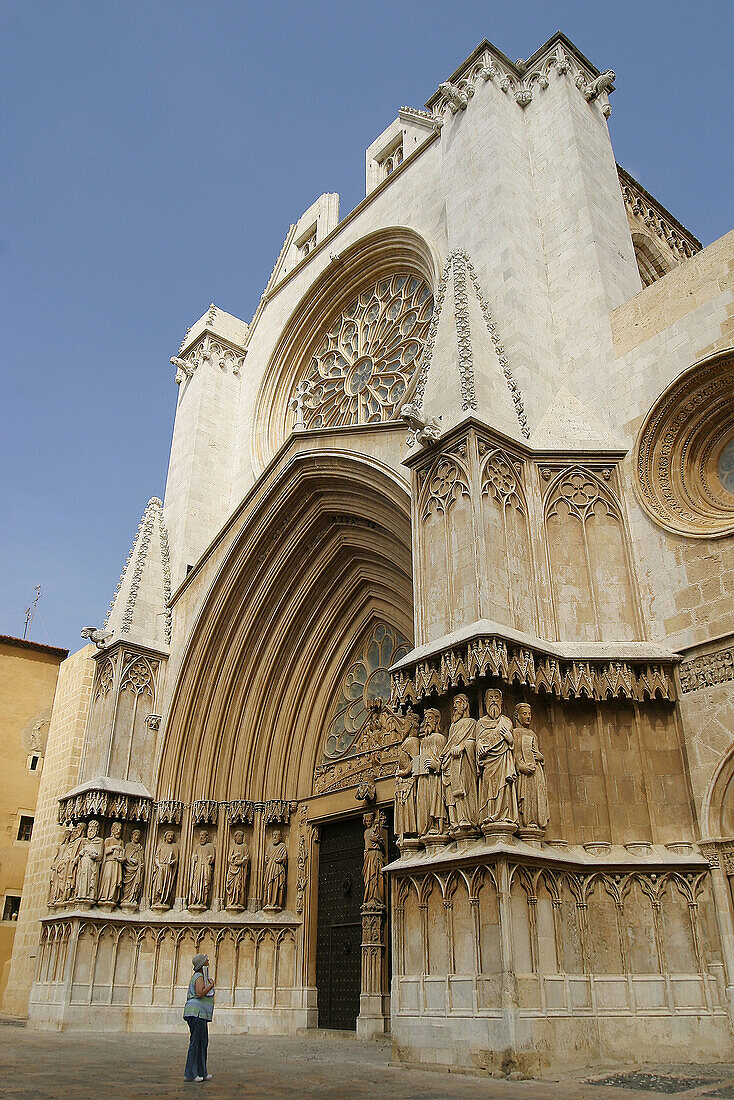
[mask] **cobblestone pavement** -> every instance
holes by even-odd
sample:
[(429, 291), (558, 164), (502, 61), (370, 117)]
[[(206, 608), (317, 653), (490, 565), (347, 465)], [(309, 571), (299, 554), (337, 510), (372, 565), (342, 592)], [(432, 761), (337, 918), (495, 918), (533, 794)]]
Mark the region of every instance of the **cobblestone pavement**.
[(0, 1026), (0, 1097), (16, 1100), (123, 1100), (146, 1097), (165, 1100), (196, 1095), (203, 1089), (208, 1100), (255, 1097), (265, 1100), (318, 1097), (322, 1100), (542, 1100), (633, 1100), (662, 1093), (679, 1097), (734, 1098), (734, 1066), (676, 1066), (608, 1071), (560, 1079), (510, 1081), (464, 1075), (417, 1071), (390, 1065), (390, 1045), (322, 1034), (294, 1038), (211, 1035), (209, 1067), (214, 1080), (203, 1084), (186, 1084), (182, 1078), (188, 1035), (40, 1033), (17, 1026)]

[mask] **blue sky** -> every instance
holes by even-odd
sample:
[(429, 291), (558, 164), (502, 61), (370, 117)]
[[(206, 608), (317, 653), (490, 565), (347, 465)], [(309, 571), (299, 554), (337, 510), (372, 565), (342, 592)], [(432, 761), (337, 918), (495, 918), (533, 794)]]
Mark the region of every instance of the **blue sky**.
[(0, 159), (0, 256), (4, 383), (0, 437), (4, 528), (0, 546), (0, 632), (22, 636), (24, 612), (38, 583), (44, 591), (29, 637), (76, 649), (81, 625), (101, 623), (146, 500), (163, 493), (176, 394), (170, 362), (186, 329), (212, 302), (249, 321), (291, 222), (323, 191), (339, 191), (343, 216), (364, 194), (364, 150), (405, 104), (419, 106), (485, 36), (512, 58), (527, 57), (560, 27), (597, 66), (618, 73), (610, 126), (617, 160), (707, 244), (733, 227), (732, 64), (734, 3), (726, 2), (475, 2), (247, 2), (172, 0), (20, 3), (0, 2), (0, 81), (3, 99), (3, 155)]

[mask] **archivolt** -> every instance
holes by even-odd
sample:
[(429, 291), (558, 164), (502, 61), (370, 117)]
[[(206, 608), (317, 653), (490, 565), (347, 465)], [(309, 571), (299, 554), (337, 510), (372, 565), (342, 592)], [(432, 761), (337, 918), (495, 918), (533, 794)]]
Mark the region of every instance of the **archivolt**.
[(163, 748), (158, 785), (158, 797), (234, 799), (301, 798), (309, 796), (329, 699), (357, 636), (378, 618), (394, 626), (408, 639), (412, 638), (412, 592), (409, 496), (394, 474), (369, 459), (324, 453), (298, 456), (282, 474), (234, 543), (211, 589), (191, 636), (175, 690)]
[(287, 406), (298, 372), (306, 364), (323, 325), (329, 323), (356, 296), (380, 278), (399, 273), (420, 275), (435, 292), (439, 267), (437, 260), (427, 242), (414, 231), (405, 227), (389, 227), (370, 234), (345, 251), (319, 277), (293, 313), (280, 338), (265, 372), (258, 397), (252, 434), (254, 467), (258, 475), (285, 440), (292, 424), (292, 413)]

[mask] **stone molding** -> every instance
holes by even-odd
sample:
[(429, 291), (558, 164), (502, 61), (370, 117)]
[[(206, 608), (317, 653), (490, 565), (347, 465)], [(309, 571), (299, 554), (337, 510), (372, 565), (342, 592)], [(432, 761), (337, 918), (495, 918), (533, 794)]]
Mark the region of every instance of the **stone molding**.
[[(477, 410), (473, 353), (468, 307), (467, 276), (470, 280), (478, 301), (486, 327), (493, 344), (514, 405), (522, 435), (527, 439), (530, 433), (521, 393), (510, 368), (506, 352), (469, 255), (464, 249), (457, 248), (448, 253), (437, 287), (432, 318), (427, 334), (421, 363), (411, 401), (404, 408), (404, 413), (413, 411), (416, 421), (421, 419), (426, 386), (432, 361), (438, 327), (450, 280), (454, 286), (454, 320), (458, 352), (458, 363), (463, 411), (469, 413)], [(408, 434), (407, 445), (411, 446), (416, 442), (431, 442), (437, 435), (420, 439), (420, 428), (414, 426)]]
[(496, 634), (484, 634), (458, 645), (448, 647), (430, 657), (391, 673), (392, 688), (391, 704), (396, 707), (426, 699), (434, 691), (441, 695), (468, 685), (490, 674), (509, 684), (522, 684), (534, 692), (543, 692), (566, 700), (586, 698), (601, 701), (617, 698), (640, 702), (655, 699), (673, 701), (676, 696), (671, 662), (595, 657), (584, 659), (564, 659), (541, 649), (511, 642)]
[(477, 89), (488, 82), (496, 82), (501, 91), (512, 98), (522, 110), (532, 102), (536, 90), (545, 91), (549, 86), (551, 76), (567, 76), (584, 99), (590, 103), (598, 100), (605, 120), (612, 113), (607, 97), (614, 89), (615, 73), (611, 70), (600, 73), (578, 53), (566, 37), (558, 33), (543, 46), (527, 61), (520, 59), (514, 63), (491, 44), (485, 40), (448, 80), (443, 82), (426, 104), (438, 123), (442, 125), (448, 114), (453, 115), (467, 108)]
[(144, 823), (151, 819), (152, 799), (145, 797), (138, 797), (97, 788), (93, 788), (84, 792), (59, 799), (58, 821), (60, 825), (76, 823), (92, 817)]
[(671, 533), (697, 538), (722, 537), (734, 533), (734, 497), (719, 483), (717, 461), (727, 441), (734, 418), (734, 353), (728, 351), (714, 356), (689, 368), (669, 385), (647, 414), (635, 445), (635, 488), (640, 504), (655, 523)]
[(701, 251), (702, 244), (687, 230), (631, 176), (618, 164), (617, 169), (623, 200), (628, 211), (636, 217), (640, 218), (652, 236), (657, 237), (662, 243), (682, 260), (689, 258)]
[(179, 385), (191, 378), (199, 367), (210, 362), (219, 367), (225, 373), (229, 371), (236, 377), (240, 377), (246, 357), (246, 351), (229, 342), (209, 328), (209, 324), (213, 324), (212, 307), (208, 316), (208, 324), (203, 333), (183, 357), (173, 356), (170, 361), (176, 368), (175, 382)]
[(164, 634), (166, 643), (170, 645), (172, 628), (170, 548), (163, 510), (163, 502), (155, 497), (149, 500), (136, 532), (134, 539), (108, 609), (104, 622), (105, 628), (110, 624), (117, 600), (132, 564), (132, 576), (125, 606), (122, 612), (120, 624), (120, 635), (130, 634), (134, 623), (135, 612), (141, 583), (155, 526), (157, 523), (163, 578), (162, 607), (164, 615)]
[(726, 682), (734, 681), (734, 648), (725, 648), (701, 655), (681, 663), (679, 667), (681, 690), (683, 694)]
[(701, 841), (698, 845), (703, 856), (707, 861), (710, 868), (721, 868), (726, 875), (734, 876), (734, 839), (719, 839), (708, 841)]
[[(156, 802), (151, 798), (120, 794), (100, 788), (93, 788), (87, 791), (59, 799), (59, 824), (71, 824), (89, 817), (116, 818), (122, 820), (146, 822), (154, 818), (157, 823), (180, 825), (187, 803), (172, 799), (167, 799)], [(252, 824), (256, 813), (263, 813), (265, 824), (287, 824), (298, 806), (297, 802), (279, 799), (256, 802), (245, 799), (237, 799), (232, 801), (196, 800), (190, 803), (192, 819), (195, 825), (215, 825), (220, 812), (230, 824)]]

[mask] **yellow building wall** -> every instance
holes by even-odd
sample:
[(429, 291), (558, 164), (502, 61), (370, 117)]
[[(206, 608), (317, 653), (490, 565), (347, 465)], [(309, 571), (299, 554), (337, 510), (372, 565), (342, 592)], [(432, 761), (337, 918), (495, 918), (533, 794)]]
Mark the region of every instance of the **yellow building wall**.
[(20, 815), (34, 817), (43, 764), (42, 758), (36, 771), (30, 771), (28, 766), (29, 750), (28, 735), (37, 724), (45, 737), (64, 650), (8, 638), (0, 640), (0, 764), (3, 780), (0, 786), (0, 1000), (4, 992), (17, 925), (16, 921), (2, 920), (7, 894), (21, 896), (30, 842), (18, 840)]
[[(46, 911), (49, 865), (59, 841), (58, 798), (75, 785), (89, 706), (94, 669), (94, 646), (87, 645), (54, 669), (54, 683), (58, 676), (43, 771), (30, 804), (36, 807), (32, 843), (23, 845), (23, 864), (18, 885), (22, 885), (22, 900), (17, 924), (10, 942), (13, 953), (3, 984), (4, 994), (1, 1006), (3, 1012), (13, 1015), (25, 1015), (35, 963), (36, 947), (40, 933), (39, 919)], [(12, 781), (0, 785), (0, 797), (5, 797), (15, 789)], [(0, 813), (5, 812), (0, 802)]]

